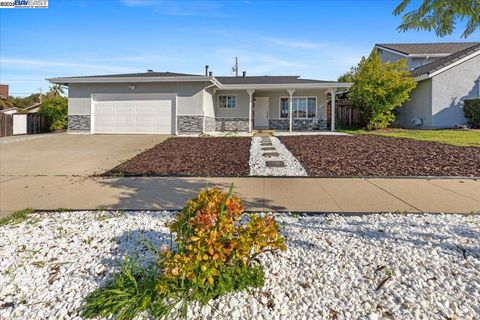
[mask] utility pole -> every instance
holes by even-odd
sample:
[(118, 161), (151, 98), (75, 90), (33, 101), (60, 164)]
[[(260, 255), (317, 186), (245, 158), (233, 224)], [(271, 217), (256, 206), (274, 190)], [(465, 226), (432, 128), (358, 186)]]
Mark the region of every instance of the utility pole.
[(40, 95), (39, 96), (39, 101), (41, 105), (43, 98), (43, 96), (42, 98), (43, 92), (42, 88), (37, 89), (39, 90)]
[(235, 76), (238, 77), (238, 57), (235, 57), (235, 65), (232, 67), (232, 71), (235, 71)]

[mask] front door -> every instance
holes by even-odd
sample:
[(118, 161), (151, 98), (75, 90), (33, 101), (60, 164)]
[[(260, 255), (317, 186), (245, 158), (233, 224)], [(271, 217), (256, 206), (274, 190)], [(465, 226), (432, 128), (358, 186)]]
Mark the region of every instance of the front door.
[(254, 128), (263, 129), (268, 128), (269, 126), (269, 97), (255, 97), (254, 116)]

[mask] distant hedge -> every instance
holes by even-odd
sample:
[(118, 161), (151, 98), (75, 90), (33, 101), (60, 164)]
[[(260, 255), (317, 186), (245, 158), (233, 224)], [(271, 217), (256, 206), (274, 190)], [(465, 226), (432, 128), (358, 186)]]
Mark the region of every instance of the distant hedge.
[(472, 128), (476, 128), (476, 129), (480, 128), (480, 98), (476, 99), (464, 100), (464, 106), (463, 108), (465, 117), (467, 118), (469, 123)]

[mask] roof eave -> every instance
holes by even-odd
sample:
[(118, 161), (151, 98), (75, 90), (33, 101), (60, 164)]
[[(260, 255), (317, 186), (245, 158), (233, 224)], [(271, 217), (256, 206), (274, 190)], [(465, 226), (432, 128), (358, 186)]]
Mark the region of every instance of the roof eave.
[(168, 77), (76, 77), (68, 77), (48, 78), (45, 79), (51, 83), (57, 84), (68, 85), (74, 83), (117, 83), (160, 82), (199, 82), (210, 81), (218, 86), (219, 82), (213, 77), (207, 76), (170, 76)]
[(328, 82), (324, 83), (301, 83), (279, 84), (226, 84), (219, 87), (220, 90), (242, 90), (253, 89), (257, 90), (268, 89), (320, 89), (343, 88), (350, 88), (352, 85), (352, 83), (345, 83), (333, 82), (329, 83)]

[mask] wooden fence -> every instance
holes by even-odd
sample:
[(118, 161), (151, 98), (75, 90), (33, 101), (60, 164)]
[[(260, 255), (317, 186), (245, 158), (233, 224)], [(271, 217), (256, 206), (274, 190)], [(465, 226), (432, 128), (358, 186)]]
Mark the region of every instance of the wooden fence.
[[(26, 124), (27, 134), (34, 134), (45, 133), (49, 132), (50, 125), (50, 121), (44, 116), (36, 113), (28, 113), (26, 119)], [(14, 116), (11, 114), (0, 113), (0, 137), (11, 136), (13, 135), (14, 120)]]
[(50, 122), (44, 115), (42, 115), (35, 113), (29, 113), (27, 117), (27, 133), (30, 134), (46, 133), (49, 132)]
[(2, 113), (0, 113), (0, 137), (9, 136), (13, 135), (13, 116), (8, 114)]
[[(336, 105), (336, 128), (359, 128), (365, 126), (366, 121), (365, 117), (363, 113), (360, 109), (353, 107), (349, 101), (340, 101), (342, 100), (336, 102), (335, 107)], [(327, 110), (327, 124), (329, 128), (331, 124), (331, 102), (329, 100)]]

